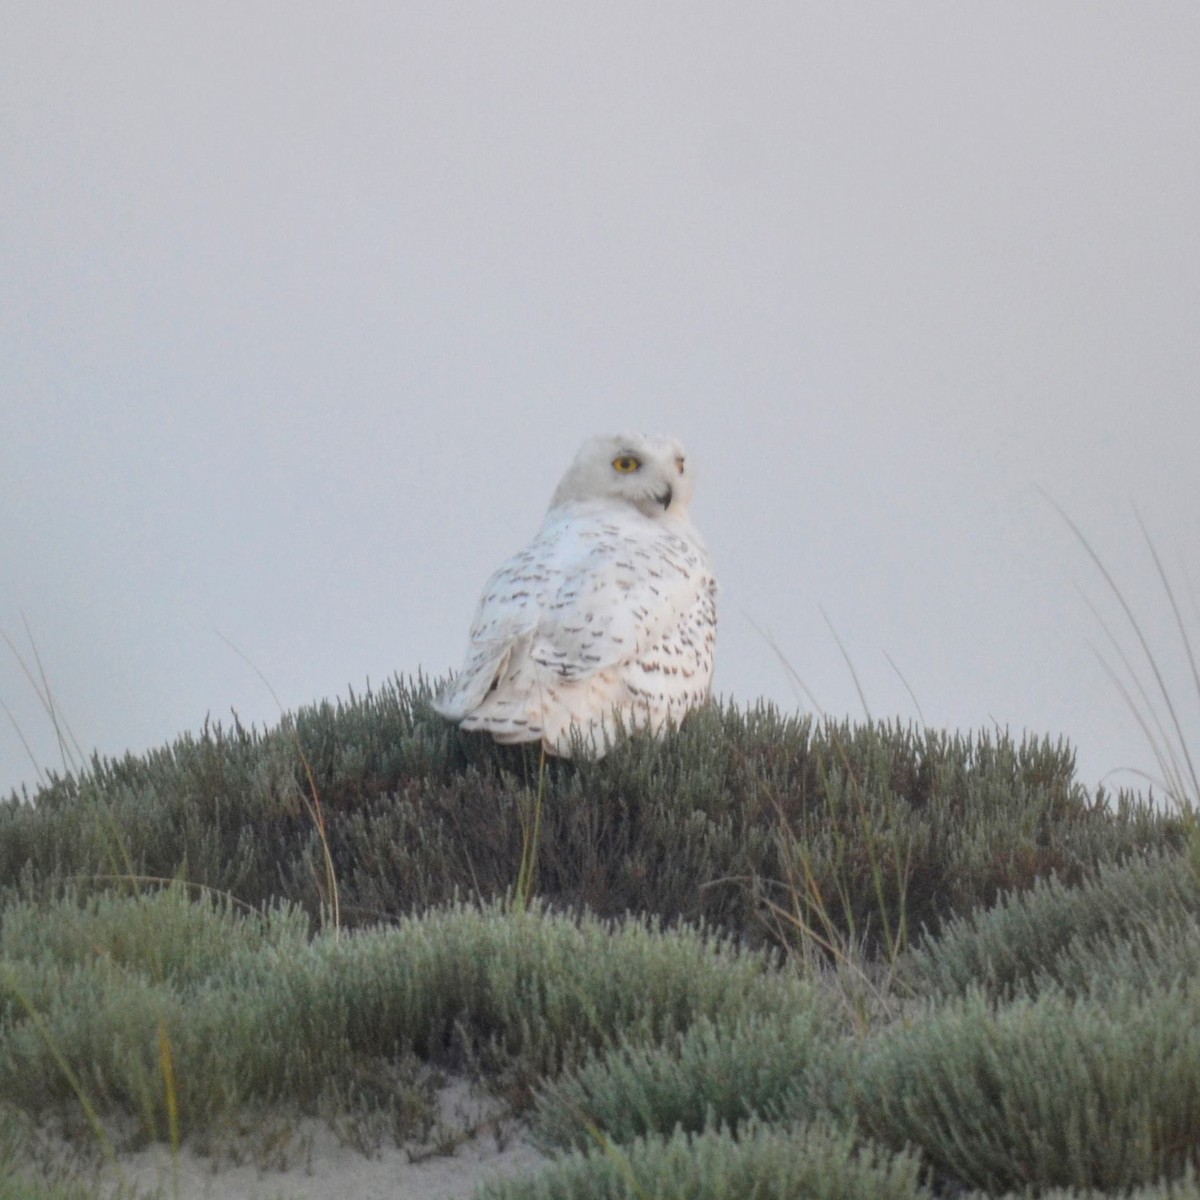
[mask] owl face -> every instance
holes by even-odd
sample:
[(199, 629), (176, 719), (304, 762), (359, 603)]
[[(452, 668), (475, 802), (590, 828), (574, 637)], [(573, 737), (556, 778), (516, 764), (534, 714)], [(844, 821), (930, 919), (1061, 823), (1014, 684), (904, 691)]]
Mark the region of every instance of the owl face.
[(685, 515), (693, 490), (691, 471), (682, 445), (676, 439), (638, 434), (623, 434), (614, 436), (602, 435), (591, 438), (583, 446), (556, 489), (550, 508), (573, 502), (602, 499), (631, 505), (650, 519)]

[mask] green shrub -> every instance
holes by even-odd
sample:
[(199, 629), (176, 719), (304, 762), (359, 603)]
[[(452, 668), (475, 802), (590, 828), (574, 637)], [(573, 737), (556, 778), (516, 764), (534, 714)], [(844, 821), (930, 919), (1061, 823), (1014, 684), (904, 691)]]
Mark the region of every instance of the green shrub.
[[(1188, 1167), (1181, 1178), (1159, 1182), (1115, 1193), (1096, 1189), (1054, 1188), (1038, 1191), (1025, 1190), (1020, 1192), (1007, 1193), (998, 1200), (1024, 1200), (1032, 1194), (1036, 1194), (1040, 1200), (1112, 1200), (1115, 1194), (1122, 1200), (1194, 1200), (1200, 1192), (1200, 1184), (1193, 1168)], [(984, 1195), (973, 1192), (966, 1200), (991, 1200), (994, 1194)]]
[(95, 1191), (83, 1184), (55, 1183), (36, 1181), (22, 1175), (4, 1173), (4, 1169), (0, 1165), (0, 1200), (94, 1200)]
[[(713, 706), (661, 741), (633, 737), (599, 762), (557, 762), (454, 729), (433, 713), (425, 680), (302, 710), (270, 731), (210, 728), (145, 757), (100, 761), (39, 791), (33, 804), (0, 801), (0, 1101), (34, 1119), (92, 1103), (103, 1116), (131, 1113), (143, 1136), (166, 1138), (173, 1104), (185, 1135), (219, 1128), (235, 1112), (394, 1102), (396, 1077), (413, 1062), (483, 1071), (518, 1106), (538, 1100), (537, 1136), (577, 1152), (514, 1195), (921, 1195), (916, 1156), (941, 1190), (1141, 1187), (1155, 1196), (1200, 1153), (1200, 1034), (1187, 1001), (1200, 969), (1200, 887), (1190, 866), (1187, 825), (1130, 796), (1088, 798), (1064, 743), (786, 718), (770, 707)], [(529, 850), (527, 812), (536, 793), (543, 809), (529, 912), (506, 904)], [(342, 929), (334, 929), (326, 844), (339, 887)]]
[(1189, 855), (1152, 856), (1100, 867), (1095, 878), (1073, 887), (1056, 878), (1038, 881), (1027, 893), (1005, 895), (994, 908), (959, 915), (901, 964), (900, 976), (920, 993), (932, 996), (960, 996), (976, 988), (999, 1000), (1054, 987), (1071, 995), (1100, 995), (1131, 988), (1146, 988), (1195, 976), (1200, 970), (1200, 884)]
[(206, 980), (236, 954), (289, 946), (295, 950), (308, 942), (307, 919), (295, 909), (274, 908), (264, 913), (236, 909), (220, 896), (192, 902), (183, 886), (175, 885), (130, 896), (104, 892), (79, 898), (71, 896), (44, 906), (19, 901), (0, 908), (0, 962), (8, 965), (12, 987), (0, 995), (0, 1019), (22, 1015), (22, 1006), (15, 1007), (17, 986), (24, 997), (20, 1004), (44, 1010), (72, 973), (91, 970), (129, 971), (146, 980), (185, 989)]
[(918, 1159), (905, 1152), (894, 1154), (862, 1142), (850, 1131), (817, 1124), (793, 1130), (768, 1128), (750, 1124), (736, 1137), (726, 1129), (691, 1135), (679, 1132), (669, 1138), (643, 1138), (620, 1147), (600, 1146), (587, 1153), (573, 1152), (533, 1177), (487, 1183), (476, 1192), (478, 1200), (666, 1200), (677, 1196), (693, 1200), (796, 1200), (908, 1200), (932, 1195), (921, 1185)]
[[(1181, 841), (1178, 823), (1129, 800), (1113, 811), (1088, 799), (1076, 781), (1070, 748), (1043, 740), (925, 733), (887, 724), (814, 723), (762, 705), (748, 709), (714, 706), (662, 741), (632, 737), (599, 762), (547, 763), (535, 891), (552, 904), (614, 917), (632, 911), (723, 928), (746, 940), (794, 940), (796, 927), (772, 918), (770, 904), (784, 908), (819, 897), (832, 936), (886, 944), (1053, 873), (1074, 884), (1101, 864)], [(331, 901), (319, 837), (309, 810), (313, 786), (323, 811), (346, 923), (368, 924), (466, 897), (487, 902), (512, 891), (523, 855), (522, 811), (539, 785), (539, 756), (528, 747), (498, 747), (483, 735), (461, 733), (431, 711), (428, 682), (419, 679), (301, 710), (270, 731), (211, 727), (143, 757), (93, 761), (85, 774), (56, 779), (29, 803), (0, 802), (0, 899), (49, 899), (71, 888), (125, 886), (129, 877), (176, 878), (264, 909), (280, 898), (303, 907), (315, 924), (327, 919)]]
[[(18, 911), (0, 968), (0, 1097), (32, 1111), (75, 1102), (80, 1084), (95, 1107), (134, 1113), (149, 1136), (163, 1137), (167, 1101), (161, 1055), (165, 1036), (173, 1064), (183, 1127), (200, 1128), (248, 1101), (292, 1101), (311, 1107), (324, 1088), (349, 1083), (371, 1063), (412, 1051), (435, 1062), (466, 1053), (533, 1080), (579, 1062), (587, 1052), (624, 1038), (630, 1043), (666, 1039), (700, 1019), (762, 1014), (801, 1003), (805, 990), (790, 974), (771, 969), (770, 958), (689, 929), (665, 933), (634, 919), (614, 927), (596, 920), (460, 906), (403, 920), (395, 927), (307, 941), (289, 911), (265, 919), (210, 902), (188, 905), (175, 888), (158, 896), (92, 901), (81, 909), (59, 901), (43, 913), (43, 939), (30, 938), (30, 910)], [(228, 954), (212, 955), (223, 938)]]
[[(814, 993), (785, 1011), (735, 1021), (702, 1020), (666, 1042), (630, 1045), (626, 1041), (548, 1084), (537, 1098), (533, 1125), (536, 1141), (545, 1148), (589, 1148), (597, 1131), (616, 1144), (649, 1134), (669, 1134), (678, 1129), (691, 1133), (721, 1126), (733, 1129), (753, 1116), (763, 1116), (786, 1096), (792, 1111), (821, 1107), (816, 1097), (826, 1086), (825, 1080), (844, 1071), (844, 1021), (824, 993)], [(811, 1106), (802, 1102), (813, 1093)]]
[(1144, 1185), (1178, 1173), (1200, 1152), (1200, 1009), (1194, 991), (1181, 987), (1096, 1000), (1071, 998), (1050, 992), (1034, 1000), (1018, 1000), (996, 1010), (978, 994), (899, 1025), (867, 1043), (853, 1073), (854, 1107), (864, 1131), (886, 1145), (918, 1147), (946, 1178), (993, 1191), (1037, 1185), (1116, 1189)]

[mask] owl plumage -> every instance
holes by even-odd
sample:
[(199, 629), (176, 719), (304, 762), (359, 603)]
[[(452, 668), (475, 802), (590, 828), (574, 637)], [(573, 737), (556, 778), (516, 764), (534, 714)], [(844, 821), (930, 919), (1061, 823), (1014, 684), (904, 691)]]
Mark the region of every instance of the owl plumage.
[(598, 757), (609, 748), (617, 728), (657, 732), (710, 700), (716, 625), (716, 586), (708, 553), (687, 514), (693, 486), (683, 447), (674, 439), (629, 434), (586, 441), (557, 487), (542, 526), (529, 545), (504, 563), (488, 581), (476, 611), (464, 666), (436, 698), (437, 710), (466, 729), (488, 731), (499, 743), (540, 742), (549, 753), (569, 757), (578, 744)]

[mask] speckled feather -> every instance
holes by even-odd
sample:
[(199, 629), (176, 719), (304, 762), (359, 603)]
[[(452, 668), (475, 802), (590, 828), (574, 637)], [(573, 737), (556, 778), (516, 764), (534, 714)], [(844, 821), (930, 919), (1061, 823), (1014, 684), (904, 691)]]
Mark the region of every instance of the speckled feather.
[[(716, 626), (715, 585), (708, 553), (686, 514), (692, 487), (681, 446), (670, 439), (623, 435), (589, 440), (564, 477), (542, 527), (529, 545), (502, 565), (487, 583), (473, 623), (464, 667), (438, 698), (437, 709), (466, 729), (487, 731), (500, 742), (541, 741), (550, 753), (572, 754), (573, 726), (590, 752), (600, 755), (610, 746), (617, 725), (656, 733), (710, 699)], [(637, 479), (609, 478), (605, 473), (622, 454), (638, 460)]]

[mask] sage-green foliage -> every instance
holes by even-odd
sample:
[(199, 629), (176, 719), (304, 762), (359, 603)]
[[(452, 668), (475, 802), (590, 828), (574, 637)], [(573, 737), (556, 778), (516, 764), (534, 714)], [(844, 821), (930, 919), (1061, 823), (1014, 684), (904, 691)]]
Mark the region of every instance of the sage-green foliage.
[(936, 996), (963, 995), (976, 988), (999, 1000), (1056, 987), (1070, 995), (1095, 995), (1187, 980), (1200, 975), (1200, 878), (1190, 855), (1154, 855), (1102, 866), (1094, 877), (1072, 888), (1056, 877), (1040, 880), (1028, 891), (1006, 894), (993, 908), (968, 911), (949, 920), (938, 936), (928, 941), (904, 963), (905, 978), (920, 992)]
[[(1129, 799), (1114, 812), (1089, 798), (1074, 779), (1070, 748), (1044, 740), (950, 735), (886, 725), (815, 724), (762, 705), (745, 711), (731, 706), (697, 713), (667, 741), (632, 737), (598, 763), (549, 761), (545, 773), (535, 890), (546, 901), (614, 917), (632, 911), (726, 928), (740, 938), (791, 940), (797, 926), (771, 919), (768, 902), (787, 909), (799, 895), (803, 919), (838, 937), (889, 942), (1056, 871), (1069, 884), (1143, 846), (1175, 846), (1181, 831)], [(282, 896), (320, 921), (331, 906), (318, 831), (309, 811), (313, 784), (325, 818), (345, 923), (366, 924), (463, 898), (488, 901), (512, 891), (522, 859), (522, 817), (539, 785), (539, 755), (456, 730), (430, 709), (428, 684), (395, 681), (365, 695), (304, 709), (272, 731), (212, 727), (143, 758), (95, 760), (84, 776), (55, 779), (29, 806), (14, 798), (0, 805), (0, 897), (50, 898), (68, 886), (132, 876), (185, 880), (263, 908)]]
[(1019, 999), (998, 1009), (980, 995), (953, 1002), (922, 1020), (898, 1023), (866, 1047), (853, 1073), (854, 1110), (863, 1130), (887, 1145), (917, 1144), (943, 1177), (994, 1191), (1033, 1185), (1124, 1189), (1178, 1173), (1200, 1152), (1200, 1006), (1194, 985), (1112, 996), (1103, 1001), (1049, 992), (1033, 1000)]
[[(1121, 1200), (1194, 1200), (1200, 1193), (1200, 1183), (1193, 1168), (1189, 1166), (1179, 1178), (1161, 1180), (1155, 1183), (1120, 1192)], [(1040, 1200), (1107, 1200), (1113, 1193), (1090, 1187), (1086, 1188), (1053, 1188), (1032, 1193), (1028, 1189), (1006, 1193), (1000, 1200), (1026, 1200), (1032, 1194), (1037, 1194)], [(971, 1192), (966, 1200), (984, 1200), (985, 1193)]]
[[(186, 1139), (265, 1109), (327, 1113), (331, 1105), (395, 1105), (408, 1062), (480, 1072), (531, 1118), (538, 1142), (559, 1156), (540, 1177), (484, 1189), (503, 1200), (603, 1196), (985, 1195), (1175, 1195), (1200, 1157), (1200, 883), (1188, 824), (1133, 796), (1088, 796), (1063, 743), (788, 718), (770, 707), (713, 707), (665, 739), (631, 738), (600, 761), (558, 762), (457, 731), (434, 714), (421, 680), (302, 710), (271, 731), (210, 727), (146, 757), (103, 762), (0, 806), (0, 1146), (7, 1112), (96, 1136), (99, 1121), (169, 1140), (173, 1106)], [(522, 864), (532, 865), (530, 907), (511, 902)], [(343, 925), (336, 929), (322, 831), (332, 859)], [(534, 796), (541, 804), (540, 840), (528, 843)]]
[[(535, 1107), (535, 1129), (543, 1145), (586, 1147), (598, 1134), (617, 1144), (637, 1136), (706, 1130), (759, 1118), (785, 1124), (821, 1115), (895, 1150), (916, 1147), (939, 1186), (980, 1186), (991, 1196), (1007, 1189), (1065, 1186), (1158, 1194), (1200, 1153), (1200, 1009), (1196, 989), (1196, 957), (1176, 947), (1195, 947), (1198, 926), (1183, 899), (1157, 922), (1158, 940), (1146, 937), (1153, 907), (1102, 922), (1082, 920), (1079, 946), (1062, 937), (1048, 957), (1043, 985), (1015, 998), (985, 995), (979, 987), (960, 998), (895, 999), (895, 1011), (865, 1035), (822, 1006), (771, 1013), (743, 1023), (702, 1022), (668, 1042), (608, 1048), (545, 1087)], [(1104, 880), (1113, 877), (1116, 900), (1150, 891), (1161, 899), (1188, 890), (1191, 866), (1187, 856), (1142, 861), (1104, 874), (1091, 891), (1090, 907), (1102, 903)], [(1027, 899), (1053, 929), (1064, 896), (1089, 907), (1084, 889), (1042, 888)], [(937, 941), (898, 964), (899, 975), (915, 977), (944, 956)], [(1004, 931), (1003, 917), (1022, 909), (1009, 900), (976, 923)], [(954, 924), (944, 936), (955, 948), (965, 944), (963, 929)], [(810, 999), (831, 998), (826, 988)]]
[(916, 1155), (902, 1151), (897, 1154), (869, 1144), (847, 1130), (820, 1124), (792, 1129), (774, 1129), (751, 1123), (736, 1136), (725, 1128), (694, 1136), (681, 1131), (668, 1138), (644, 1138), (619, 1147), (601, 1143), (590, 1153), (573, 1152), (532, 1179), (493, 1182), (478, 1189), (479, 1200), (663, 1200), (681, 1196), (693, 1200), (866, 1200), (904, 1200), (932, 1196), (920, 1183), (920, 1164)]
[(788, 1018), (777, 1014), (722, 1028), (720, 1022), (703, 1022), (665, 1044), (611, 1048), (545, 1087), (535, 1109), (535, 1129), (543, 1145), (587, 1148), (598, 1136), (618, 1145), (640, 1136), (659, 1138), (770, 1118), (781, 1125), (822, 1116), (896, 1151), (915, 1147), (933, 1179), (947, 1186), (972, 1185), (992, 1196), (1007, 1189), (1077, 1185), (1080, 1189), (1154, 1188), (1178, 1175), (1200, 1151), (1200, 1009), (1193, 987), (1162, 987), (1099, 998), (1072, 997), (1056, 990), (997, 1006), (979, 994), (902, 1016), (866, 1037), (838, 1030), (837, 1018)]
[(723, 1126), (730, 1129), (785, 1102), (790, 1113), (825, 1109), (832, 1082), (844, 1077), (850, 1048), (846, 1021), (829, 994), (813, 990), (781, 1011), (724, 1021), (702, 1020), (667, 1042), (622, 1044), (592, 1057), (584, 1065), (545, 1086), (534, 1109), (534, 1132), (539, 1143), (548, 1148), (590, 1148), (597, 1132), (622, 1144), (642, 1135), (680, 1130), (690, 1133)]
[(55, 1184), (34, 1180), (25, 1175), (15, 1174), (8, 1175), (4, 1173), (4, 1166), (0, 1162), (0, 1200), (95, 1200), (95, 1190), (80, 1183), (59, 1183)]
[[(159, 1029), (165, 1026), (178, 1085), (177, 1103), (184, 1131), (203, 1127), (251, 1101), (286, 1101), (309, 1106), (330, 1086), (349, 1088), (377, 1061), (407, 1052), (442, 1063), (471, 1053), (532, 1078), (556, 1074), (594, 1048), (613, 1042), (661, 1041), (705, 1018), (715, 1020), (797, 1004), (808, 990), (761, 952), (740, 949), (691, 929), (665, 933), (635, 919), (614, 928), (595, 919), (461, 906), (404, 919), (393, 926), (309, 939), (295, 909), (250, 916), (218, 902), (192, 903), (178, 885), (158, 895), (57, 902), (39, 913), (25, 904), (12, 907), (0, 921), (0, 1099), (36, 1112), (76, 1101), (73, 1078), (83, 1081), (94, 1106), (137, 1114), (150, 1136), (164, 1137), (166, 1102)], [(36, 916), (45, 937), (31, 937)]]

